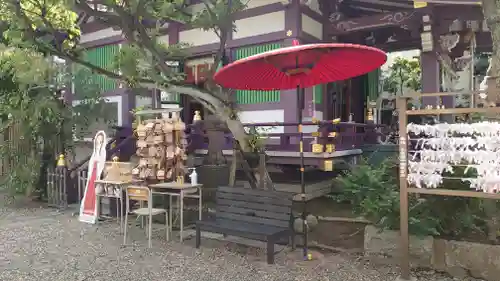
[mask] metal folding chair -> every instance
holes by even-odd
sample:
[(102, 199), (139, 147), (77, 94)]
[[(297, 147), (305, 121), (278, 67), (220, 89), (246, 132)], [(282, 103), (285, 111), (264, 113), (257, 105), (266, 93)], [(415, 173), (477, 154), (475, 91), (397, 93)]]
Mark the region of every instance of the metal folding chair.
[[(148, 247), (151, 248), (152, 246), (151, 238), (152, 230), (152, 217), (156, 215), (165, 214), (165, 218), (166, 240), (169, 241), (170, 229), (168, 223), (168, 214), (167, 210), (163, 209), (153, 208), (152, 191), (148, 187), (140, 186), (130, 186), (126, 188), (126, 210), (124, 228), (124, 244), (126, 244), (127, 240), (128, 219), (129, 213), (135, 214), (138, 218), (142, 218), (148, 215), (147, 225)], [(139, 201), (141, 206), (137, 209), (131, 210), (130, 207), (130, 201), (132, 200)], [(147, 203), (147, 207), (144, 207), (144, 203)]]

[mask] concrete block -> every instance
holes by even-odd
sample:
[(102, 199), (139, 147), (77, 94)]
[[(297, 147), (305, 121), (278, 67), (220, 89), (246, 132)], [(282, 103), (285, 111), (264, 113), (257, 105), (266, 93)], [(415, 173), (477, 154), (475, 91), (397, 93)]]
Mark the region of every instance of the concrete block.
[[(385, 231), (381, 232), (378, 228), (369, 225), (365, 227), (364, 248), (364, 253), (367, 255), (377, 255), (381, 254), (393, 257), (399, 257), (401, 256), (399, 248), (400, 235), (398, 231)], [(412, 266), (417, 267), (432, 267), (433, 245), (433, 237), (416, 237), (412, 236), (410, 239), (410, 261)]]

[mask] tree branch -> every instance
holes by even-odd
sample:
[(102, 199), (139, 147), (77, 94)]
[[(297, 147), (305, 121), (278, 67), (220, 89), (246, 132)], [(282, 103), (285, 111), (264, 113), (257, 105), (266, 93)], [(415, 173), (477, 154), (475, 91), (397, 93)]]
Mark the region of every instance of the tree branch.
[(204, 100), (212, 105), (212, 106), (214, 110), (213, 113), (217, 114), (216, 110), (214, 109), (218, 108), (224, 108), (225, 104), (216, 97), (209, 93), (202, 91), (199, 89), (192, 87), (185, 86), (171, 85), (172, 86), (164, 87), (160, 86), (163, 90), (180, 94), (184, 94), (192, 97)]
[[(91, 7), (87, 2), (87, 1), (76, 0), (75, 2), (75, 6), (79, 9), (86, 13), (88, 15), (94, 17), (95, 20), (101, 23), (106, 25), (117, 26), (121, 26), (121, 18), (116, 15), (110, 12), (100, 11)], [(106, 4), (104, 5), (108, 6), (110, 5)]]
[[(88, 62), (69, 52), (64, 51), (62, 48), (58, 49), (56, 45), (54, 48), (49, 47), (45, 44), (38, 42), (37, 39), (38, 37), (36, 33), (32, 28), (34, 25), (33, 21), (28, 18), (24, 12), (19, 2), (13, 1), (13, 4), (15, 8), (16, 14), (24, 23), (26, 27), (24, 30), (27, 36), (25, 36), (27, 40), (33, 42), (37, 48), (41, 51), (46, 52), (77, 63), (84, 66), (88, 68), (92, 71), (106, 76), (110, 78), (126, 82), (126, 83), (130, 84), (137, 82), (144, 84), (151, 83), (152, 85), (155, 81), (148, 79), (139, 79), (138, 81), (134, 81), (131, 79)], [(45, 18), (40, 18), (47, 27), (53, 37), (56, 37), (56, 33), (58, 32), (52, 24)], [(90, 8), (86, 3), (85, 5)]]
[[(212, 77), (216, 70), (220, 62), (225, 51), (225, 46), (232, 23), (230, 15), (232, 11), (230, 6), (226, 11), (227, 15), (224, 16), (224, 20), (218, 23), (223, 25), (218, 27), (221, 32), (221, 39), (219, 49), (215, 56), (215, 62), (210, 71), (208, 87), (206, 87), (208, 92), (193, 87), (175, 83), (174, 85), (165, 79), (147, 79), (145, 78), (133, 79), (98, 66), (84, 60), (79, 57), (72, 51), (65, 50), (62, 45), (57, 45), (51, 46), (39, 41), (40, 37), (34, 29), (34, 23), (24, 12), (19, 2), (12, 1), (15, 7), (16, 14), (25, 26), (25, 39), (34, 43), (38, 50), (51, 54), (76, 63), (88, 68), (93, 72), (130, 84), (135, 84), (147, 88), (153, 85), (159, 89), (186, 95), (190, 96), (199, 101), (210, 111), (217, 115), (221, 116), (220, 112), (221, 108), (228, 108), (230, 104), (226, 100), (226, 95), (219, 96), (218, 92), (219, 88), (214, 82)], [(157, 47), (153, 39), (149, 34), (146, 28), (140, 23), (139, 16), (145, 12), (140, 10), (145, 7), (138, 7), (139, 14), (135, 15), (127, 12), (125, 8), (118, 5), (106, 5), (115, 12), (105, 12), (94, 9), (87, 3), (81, 0), (76, 0), (77, 7), (100, 22), (107, 25), (112, 24), (117, 25), (122, 27), (122, 32), (126, 33), (130, 41), (139, 46), (141, 51), (145, 58), (149, 57), (148, 51), (157, 64), (151, 64), (153, 68), (156, 68), (167, 77), (171, 76), (171, 69), (167, 66), (168, 54), (162, 53)], [(42, 21), (50, 33), (54, 36), (60, 31), (55, 28), (48, 19), (41, 17)], [(123, 24), (128, 23), (127, 30), (123, 30)]]
[[(211, 67), (209, 73), (207, 80), (205, 84), (206, 88), (210, 91), (214, 91), (215, 92), (218, 87), (213, 79), (213, 77), (220, 63), (225, 52), (225, 49), (228, 38), (229, 32), (232, 28), (232, 16), (231, 18), (232, 10), (232, 0), (229, 0), (228, 3), (227, 8), (225, 12), (224, 21), (222, 21), (218, 27), (220, 31), (220, 35), (218, 35), (220, 39), (219, 49), (217, 51), (214, 58), (214, 62)], [(219, 95), (221, 100), (229, 100), (226, 93), (226, 95)], [(208, 3), (204, 0), (205, 6), (210, 10)], [(217, 29), (217, 27), (214, 27), (214, 33)]]

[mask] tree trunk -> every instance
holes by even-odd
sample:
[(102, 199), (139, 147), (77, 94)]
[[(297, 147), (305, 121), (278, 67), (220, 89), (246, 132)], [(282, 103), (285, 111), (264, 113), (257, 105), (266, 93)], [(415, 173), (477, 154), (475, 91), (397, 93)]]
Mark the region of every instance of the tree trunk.
[[(243, 152), (253, 152), (249, 142), (248, 134), (247, 134), (241, 121), (232, 107), (231, 103), (224, 102), (213, 93), (208, 93), (192, 87), (183, 87), (171, 85), (163, 89), (164, 90), (190, 96), (199, 102), (208, 110), (218, 117), (221, 122), (225, 123), (232, 134), (234, 139), (239, 143), (240, 147)], [(267, 181), (272, 189), (272, 182), (266, 168), (265, 175)]]
[(225, 134), (227, 130), (225, 123), (221, 123), (217, 117), (213, 115), (208, 115), (202, 122), (201, 120), (203, 129), (206, 133), (208, 138), (208, 142), (207, 155), (204, 157), (203, 162), (204, 165), (223, 165), (227, 163), (223, 155), (223, 151), (225, 142)]
[(482, 2), (483, 12), (489, 28), (491, 32), (492, 40), (492, 54), (490, 64), (487, 75), (489, 77), (488, 81), (487, 100), (490, 103), (496, 103), (500, 102), (500, 0), (483, 0)]
[[(494, 105), (500, 102), (500, 0), (483, 0), (482, 2), (483, 12), (492, 36), (492, 54), (490, 64), (487, 75), (489, 77), (487, 81), (487, 101), (490, 105)], [(485, 214), (490, 218), (487, 222), (488, 230), (488, 239), (496, 242), (499, 229), (499, 218), (496, 200), (486, 200), (484, 203)]]
[[(231, 132), (234, 138), (239, 144), (241, 148), (244, 152), (253, 152), (249, 143), (248, 135), (245, 130), (241, 120), (238, 119), (236, 115), (230, 114), (228, 113), (231, 112), (228, 107), (224, 110), (218, 110), (216, 113), (219, 118), (224, 122), (225, 122), (228, 128)], [(271, 190), (274, 190), (274, 186), (266, 166), (265, 164), (260, 171), (265, 174), (262, 178), (258, 171), (253, 171), (253, 172), (255, 178), (258, 182), (261, 178), (266, 182), (266, 187)]]

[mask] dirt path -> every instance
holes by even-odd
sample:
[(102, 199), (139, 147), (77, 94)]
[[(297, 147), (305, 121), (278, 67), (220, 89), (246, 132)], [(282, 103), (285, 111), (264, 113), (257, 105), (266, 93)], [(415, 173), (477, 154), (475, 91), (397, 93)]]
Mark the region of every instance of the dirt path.
[[(5, 281), (33, 280), (40, 281), (85, 281), (111, 280), (120, 281), (162, 281), (166, 280), (193, 281), (235, 281), (258, 280), (287, 281), (320, 280), (343, 281), (382, 281), (395, 280), (397, 269), (390, 266), (375, 267), (356, 257), (334, 254), (319, 254), (317, 261), (307, 262), (297, 262), (299, 254), (285, 251), (277, 255), (277, 265), (267, 265), (262, 251), (204, 239), (202, 249), (198, 250), (193, 247), (193, 241), (188, 241), (183, 244), (176, 242), (164, 242), (164, 237), (154, 237), (153, 249), (147, 249), (145, 236), (142, 231), (135, 229), (131, 236), (135, 242), (124, 247), (116, 224), (88, 225), (80, 222), (68, 212), (62, 213), (35, 206), (31, 208), (15, 208), (7, 206), (0, 207), (0, 280)], [(434, 281), (454, 280), (429, 274), (419, 280)]]

